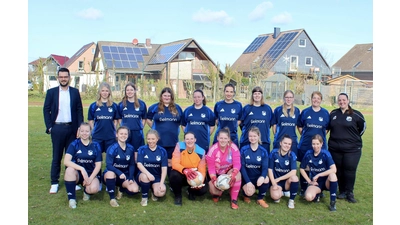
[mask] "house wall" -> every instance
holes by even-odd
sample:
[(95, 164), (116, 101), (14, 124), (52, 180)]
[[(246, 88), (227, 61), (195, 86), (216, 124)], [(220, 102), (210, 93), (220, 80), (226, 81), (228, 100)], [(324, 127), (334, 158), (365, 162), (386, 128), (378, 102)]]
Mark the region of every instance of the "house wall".
[[(94, 54), (94, 50), (96, 47), (96, 45), (95, 44), (91, 44), (93, 45), (89, 48), (74, 61), (68, 68), (70, 71), (70, 73), (80, 73), (85, 72), (87, 73), (91, 71), (91, 63), (93, 62)], [(84, 62), (84, 66), (83, 70), (79, 70), (79, 61), (83, 61)]]
[[(278, 59), (278, 60), (272, 70), (277, 73), (284, 73), (289, 72), (290, 65), (290, 61), (286, 64), (284, 60), (285, 55), (288, 57), (293, 56), (298, 56), (298, 72), (309, 73), (312, 67), (318, 67), (321, 74), (331, 74), (330, 69), (325, 63), (322, 57), (318, 53), (316, 48), (308, 37), (303, 31), (294, 41), (289, 47), (282, 57)], [(306, 39), (306, 47), (299, 47), (299, 39)], [(306, 66), (306, 57), (312, 57), (312, 66)]]

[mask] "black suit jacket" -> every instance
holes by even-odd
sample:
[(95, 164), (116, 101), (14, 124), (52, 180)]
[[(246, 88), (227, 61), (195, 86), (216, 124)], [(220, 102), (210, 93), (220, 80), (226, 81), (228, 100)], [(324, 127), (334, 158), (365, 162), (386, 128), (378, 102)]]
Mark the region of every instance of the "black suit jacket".
[[(58, 114), (59, 102), (59, 86), (52, 88), (47, 91), (43, 109), (44, 120), (46, 128), (45, 132), (49, 134), (49, 130), (55, 123)], [(79, 126), (84, 120), (82, 103), (80, 95), (79, 90), (75, 88), (70, 86), (69, 89), (70, 97), (70, 101), (72, 125), (73, 129), (76, 133)]]

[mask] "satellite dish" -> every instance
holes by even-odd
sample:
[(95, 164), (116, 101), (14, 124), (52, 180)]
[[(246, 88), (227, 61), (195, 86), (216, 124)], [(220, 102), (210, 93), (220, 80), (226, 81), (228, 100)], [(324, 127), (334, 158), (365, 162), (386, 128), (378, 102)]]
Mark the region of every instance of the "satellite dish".
[(134, 44), (132, 45), (137, 45), (138, 43), (138, 39), (134, 38), (132, 42)]

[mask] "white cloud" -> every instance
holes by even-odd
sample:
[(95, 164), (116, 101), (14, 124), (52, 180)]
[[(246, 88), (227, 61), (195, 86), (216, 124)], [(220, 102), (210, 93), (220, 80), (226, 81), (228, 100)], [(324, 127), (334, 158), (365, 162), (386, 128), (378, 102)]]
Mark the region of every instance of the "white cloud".
[(283, 13), (273, 17), (271, 21), (272, 23), (277, 24), (287, 24), (291, 22), (292, 22), (292, 17), (290, 13), (286, 12)]
[(229, 16), (226, 12), (222, 10), (220, 11), (216, 11), (206, 10), (202, 8), (200, 10), (193, 14), (192, 19), (197, 22), (205, 23), (214, 22), (220, 23), (226, 25), (228, 25), (232, 23), (233, 22), (233, 18)]
[(240, 42), (234, 42), (222, 41), (207, 39), (201, 39), (200, 38), (199, 43), (211, 45), (216, 46), (218, 46), (230, 48), (238, 48), (242, 49), (247, 47), (248, 45), (248, 43)]
[(260, 20), (264, 18), (267, 12), (267, 10), (273, 8), (273, 4), (270, 2), (263, 2), (257, 6), (256, 7), (249, 15), (248, 17), (250, 21), (255, 21)]
[(90, 8), (83, 10), (77, 13), (78, 17), (85, 19), (94, 20), (98, 19), (103, 17), (103, 13), (99, 10), (91, 7)]

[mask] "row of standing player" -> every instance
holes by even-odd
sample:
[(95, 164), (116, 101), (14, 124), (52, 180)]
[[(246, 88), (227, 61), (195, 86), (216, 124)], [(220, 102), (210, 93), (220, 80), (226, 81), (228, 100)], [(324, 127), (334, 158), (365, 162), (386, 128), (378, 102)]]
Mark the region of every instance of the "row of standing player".
[[(184, 131), (193, 131), (196, 135), (199, 145), (208, 151), (208, 144), (215, 125), (217, 125), (217, 131), (223, 127), (227, 127), (232, 131), (231, 140), (238, 145), (237, 129), (239, 125), (243, 131), (240, 141), (240, 147), (248, 144), (247, 134), (251, 126), (256, 126), (260, 128), (262, 145), (269, 151), (269, 132), (272, 125), (275, 138), (274, 147), (278, 146), (276, 141), (284, 134), (291, 134), (290, 129), (295, 136), (295, 128), (300, 117), (298, 108), (293, 106), (293, 93), (289, 91), (284, 94), (285, 103), (281, 106), (276, 108), (273, 114), (271, 107), (263, 103), (262, 89), (258, 87), (253, 88), (251, 102), (242, 109), (242, 105), (233, 98), (235, 93), (233, 85), (229, 84), (224, 86), (225, 99), (216, 104), (213, 113), (205, 104), (205, 98), (201, 90), (196, 90), (193, 95), (195, 103), (183, 112), (179, 105), (174, 102), (174, 96), (171, 88), (165, 88), (161, 91), (159, 103), (153, 104), (147, 111), (145, 103), (136, 97), (136, 89), (133, 84), (128, 84), (125, 88), (125, 95), (121, 103), (117, 105), (112, 99), (110, 86), (106, 83), (102, 83), (99, 88), (97, 101), (90, 105), (88, 112), (88, 119), (93, 129), (93, 140), (99, 143), (103, 152), (115, 141), (116, 128), (118, 124), (129, 127), (130, 131), (129, 141), (136, 149), (144, 143), (143, 128), (147, 120), (148, 125), (163, 135), (158, 144), (167, 150), (168, 158), (168, 171), (171, 171), (171, 163), (172, 153), (178, 140), (180, 125)], [(327, 111), (319, 106), (322, 99), (321, 93), (313, 93), (312, 98), (313, 106), (302, 111), (312, 114), (305, 117), (306, 121), (302, 126), (300, 143), (308, 143), (311, 147), (311, 141), (301, 141), (305, 137), (311, 138), (313, 132), (320, 133), (324, 139), (326, 132), (326, 128), (329, 120), (322, 116), (313, 114), (318, 113), (326, 114)], [(54, 180), (55, 174), (54, 165), (59, 157), (54, 157), (54, 151), (55, 140), (53, 140), (52, 189), (54, 184), (58, 184), (58, 178)], [(44, 111), (47, 133), (57, 121), (51, 123), (46, 116), (47, 95), (46, 97)], [(68, 80), (59, 76), (60, 88), (69, 85), (69, 72), (68, 70)], [(297, 151), (296, 144), (292, 144), (295, 153)], [(297, 144), (297, 137), (292, 140)], [(284, 119), (296, 121), (282, 121)], [(311, 121), (316, 123), (307, 123)], [(322, 121), (323, 125), (319, 125)]]

